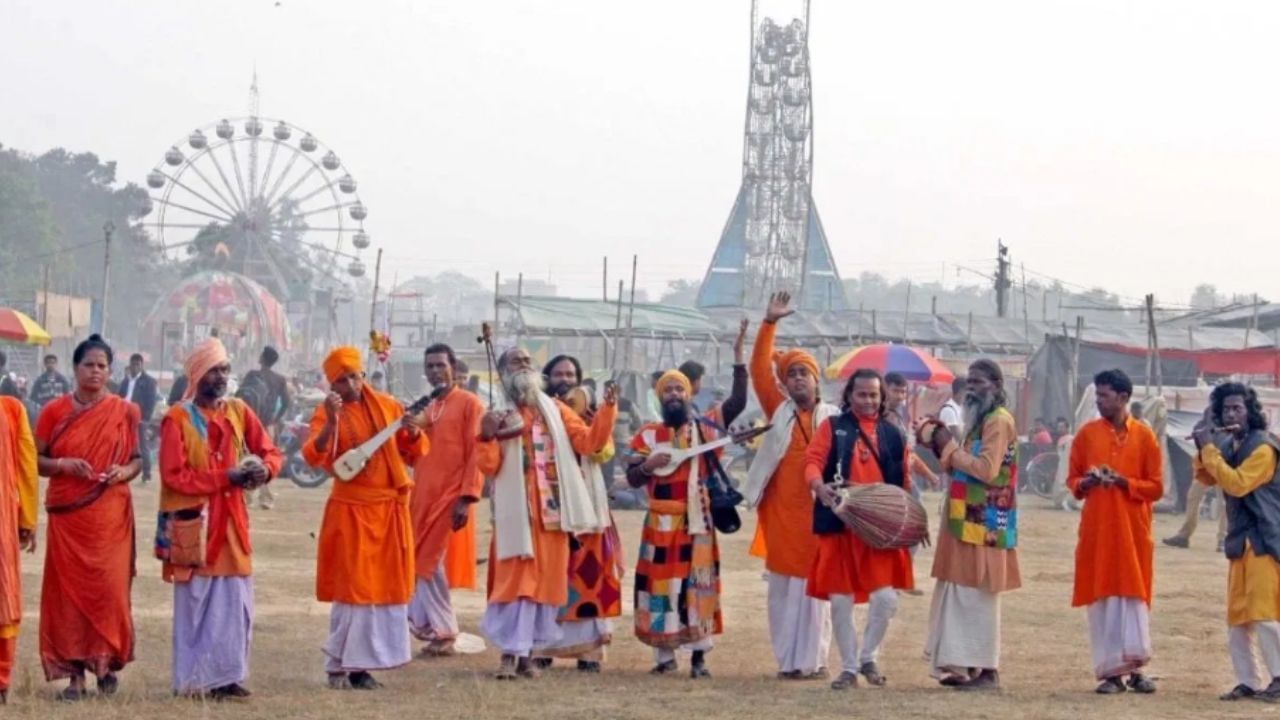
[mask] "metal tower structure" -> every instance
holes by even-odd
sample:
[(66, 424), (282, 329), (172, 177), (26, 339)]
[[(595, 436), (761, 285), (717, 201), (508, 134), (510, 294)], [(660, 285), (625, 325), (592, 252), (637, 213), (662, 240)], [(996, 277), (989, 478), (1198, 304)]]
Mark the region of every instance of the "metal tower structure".
[(760, 15), (761, 0), (752, 0), (750, 79), (745, 120), (742, 183), (695, 303), (699, 308), (763, 306), (771, 292), (786, 289), (798, 298), (798, 308), (813, 311), (846, 310), (846, 300), (832, 254), (812, 197), (813, 155), (813, 114), (808, 45), (809, 1), (792, 2), (792, 19), (786, 21)]

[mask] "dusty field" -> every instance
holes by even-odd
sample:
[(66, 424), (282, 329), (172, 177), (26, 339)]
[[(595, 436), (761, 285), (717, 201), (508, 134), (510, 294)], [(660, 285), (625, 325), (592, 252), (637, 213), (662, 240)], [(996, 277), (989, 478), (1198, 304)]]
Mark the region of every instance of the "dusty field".
[[(0, 713), (8, 717), (53, 718), (87, 717), (171, 720), (178, 715), (271, 718), (343, 717), (347, 719), (410, 716), (580, 718), (765, 717), (1080, 718), (1104, 713), (1110, 718), (1280, 717), (1280, 706), (1220, 703), (1215, 696), (1232, 685), (1224, 628), (1225, 560), (1212, 552), (1212, 527), (1201, 527), (1191, 550), (1158, 549), (1153, 629), (1160, 691), (1156, 696), (1095, 697), (1083, 611), (1069, 608), (1076, 515), (1045, 510), (1037, 499), (1028, 499), (1022, 516), (1021, 559), (1026, 588), (1004, 597), (1003, 694), (974, 697), (943, 690), (930, 681), (921, 655), (931, 586), (928, 550), (917, 556), (916, 577), (926, 596), (904, 597), (881, 661), (889, 686), (834, 694), (825, 683), (778, 682), (768, 641), (760, 563), (745, 554), (753, 526), (722, 540), (727, 631), (709, 658), (714, 679), (649, 678), (650, 652), (632, 638), (629, 614), (620, 619), (605, 673), (583, 678), (566, 665), (538, 680), (498, 684), (487, 677), (498, 661), (496, 653), (412, 663), (408, 668), (380, 674), (388, 689), (375, 693), (337, 693), (325, 690), (320, 648), (327, 631), (327, 607), (312, 600), (314, 538), (326, 492), (283, 487), (275, 511), (255, 513), (257, 615), (251, 684), (256, 696), (249, 704), (204, 705), (171, 699), (169, 692), (170, 593), (150, 555), (156, 491), (154, 486), (137, 488), (139, 575), (133, 593), (138, 636), (138, 661), (123, 672), (120, 697), (68, 707), (50, 701), (58, 686), (44, 683), (37, 661), (37, 616), (42, 554), (24, 561), (26, 608), (11, 705)], [(476, 632), (484, 596), (468, 592), (457, 598), (464, 631)], [(638, 543), (640, 514), (624, 513), (617, 517), (632, 560)], [(1175, 518), (1160, 516), (1157, 538), (1175, 530)], [(935, 509), (937, 495), (926, 500)]]

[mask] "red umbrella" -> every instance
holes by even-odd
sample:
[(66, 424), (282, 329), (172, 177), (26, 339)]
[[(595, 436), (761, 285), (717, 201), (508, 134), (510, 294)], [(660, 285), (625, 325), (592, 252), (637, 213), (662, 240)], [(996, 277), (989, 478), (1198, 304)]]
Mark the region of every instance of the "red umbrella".
[(883, 375), (892, 372), (900, 373), (909, 381), (931, 384), (951, 383), (955, 376), (951, 371), (930, 355), (910, 346), (893, 344), (875, 344), (856, 348), (843, 355), (829, 366), (824, 372), (829, 380), (848, 379), (858, 368), (874, 369)]

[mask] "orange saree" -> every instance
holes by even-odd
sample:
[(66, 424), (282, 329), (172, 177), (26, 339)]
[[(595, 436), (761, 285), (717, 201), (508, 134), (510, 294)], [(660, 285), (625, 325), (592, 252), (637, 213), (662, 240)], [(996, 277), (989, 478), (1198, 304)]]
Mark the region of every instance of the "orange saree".
[[(46, 506), (49, 515), (40, 615), (39, 646), (41, 660), (47, 680), (77, 676), (87, 671), (97, 676), (120, 670), (134, 659), (134, 629), (131, 614), (131, 586), (135, 571), (135, 527), (130, 488), (124, 483), (104, 487), (95, 480), (56, 474), (49, 479)], [(136, 442), (140, 417), (138, 408), (119, 396), (110, 395), (90, 406), (79, 406), (70, 394), (46, 404), (37, 421), (36, 436), (46, 447), (45, 457), (87, 460), (97, 474), (130, 461), (137, 453)]]

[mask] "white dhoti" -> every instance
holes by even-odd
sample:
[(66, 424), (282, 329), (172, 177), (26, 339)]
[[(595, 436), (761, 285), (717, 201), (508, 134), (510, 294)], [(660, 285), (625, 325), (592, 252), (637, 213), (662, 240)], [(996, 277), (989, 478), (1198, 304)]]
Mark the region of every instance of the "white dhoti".
[(408, 608), (407, 604), (385, 605), (355, 605), (335, 601), (331, 606), (330, 633), (323, 650), (327, 658), (326, 671), (330, 673), (355, 672), (395, 668), (409, 663), (411, 658), (411, 642), (408, 624)]
[[(706, 653), (711, 651), (714, 645), (713, 640), (713, 636), (707, 636), (701, 640), (680, 646), (678, 650), (683, 653), (700, 652)], [(676, 649), (662, 648), (653, 648), (654, 661), (659, 664), (676, 660)]]
[(452, 607), (450, 589), (442, 562), (431, 579), (417, 578), (414, 593), (408, 608), (408, 619), (413, 636), (425, 642), (455, 640), (459, 631), (456, 616)]
[(559, 623), (560, 638), (549, 645), (536, 647), (536, 654), (549, 657), (576, 658), (581, 660), (601, 662), (604, 658), (604, 647), (612, 641), (612, 622), (608, 617), (582, 620), (567, 620)]
[(780, 672), (810, 674), (827, 666), (832, 630), (831, 611), (828, 603), (808, 596), (806, 592), (807, 579), (772, 573), (768, 574), (768, 615), (771, 644)]
[(930, 611), (929, 629), (925, 652), (930, 664), (932, 677), (940, 678), (947, 674), (966, 674), (969, 668), (998, 669), (1000, 648), (1000, 603), (998, 594), (939, 580), (935, 585)]
[(1110, 596), (1096, 601), (1088, 606), (1087, 611), (1095, 676), (1100, 680), (1118, 677), (1135, 672), (1149, 663), (1152, 653), (1149, 626), (1149, 608), (1141, 598)]
[(535, 647), (545, 647), (557, 643), (561, 637), (561, 630), (556, 621), (560, 609), (556, 606), (538, 603), (522, 598), (514, 602), (490, 603), (487, 607), (481, 623), (481, 629), (488, 639), (501, 650), (502, 654), (518, 657), (529, 657)]
[[(1273, 679), (1280, 678), (1280, 621), (1258, 621), (1228, 627), (1228, 647), (1237, 681), (1257, 691), (1267, 688)], [(1254, 650), (1255, 637), (1263, 662), (1260, 669)], [(1265, 676), (1260, 672), (1265, 669)]]
[(221, 577), (194, 576), (187, 582), (174, 582), (173, 655), (172, 680), (174, 692), (182, 694), (203, 692), (235, 684), (243, 684), (248, 680), (253, 610), (253, 580), (247, 576)]

